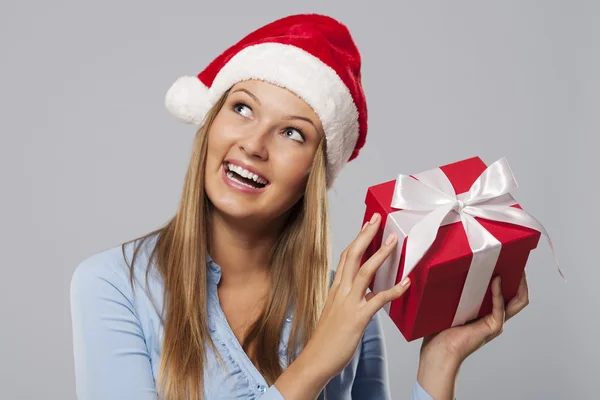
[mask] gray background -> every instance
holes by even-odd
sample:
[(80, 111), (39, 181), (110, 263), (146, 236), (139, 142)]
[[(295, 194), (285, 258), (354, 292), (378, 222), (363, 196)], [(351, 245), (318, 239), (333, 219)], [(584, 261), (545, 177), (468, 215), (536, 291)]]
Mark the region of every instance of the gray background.
[[(3, 399), (75, 399), (68, 292), (72, 271), (84, 257), (156, 228), (175, 212), (195, 130), (170, 118), (163, 105), (165, 91), (178, 75), (198, 73), (213, 57), (254, 28), (289, 13), (314, 11), (338, 17), (349, 26), (364, 57), (364, 84), (370, 110), (370, 138), (360, 157), (344, 169), (331, 196), (335, 259), (361, 226), (366, 188), (402, 173), (413, 173), (479, 154), (488, 164), (506, 155), (521, 187), (514, 194), (523, 207), (543, 222), (554, 240), (569, 283), (563, 283), (554, 268), (548, 244), (542, 241), (529, 260), (528, 271), (532, 303), (522, 314), (509, 322), (503, 335), (468, 359), (459, 375), (459, 399), (559, 399), (595, 397), (600, 366), (597, 236), (598, 213), (597, 146), (600, 56), (598, 49), (600, 3), (573, 1), (371, 2), (339, 2), (303, 1), (301, 6), (272, 2), (128, 1), (2, 1), (0, 8), (0, 175), (1, 179), (0, 384)], [(396, 399), (407, 398), (415, 378), (420, 340), (408, 344), (385, 316), (392, 395)]]

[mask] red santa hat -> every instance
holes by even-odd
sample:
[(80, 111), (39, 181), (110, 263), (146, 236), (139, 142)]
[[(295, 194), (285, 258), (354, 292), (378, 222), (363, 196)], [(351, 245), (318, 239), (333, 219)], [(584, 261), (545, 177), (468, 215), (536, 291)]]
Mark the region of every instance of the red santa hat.
[(347, 27), (331, 17), (315, 14), (300, 14), (286, 17), (268, 24), (251, 33), (221, 54), (196, 76), (184, 76), (175, 81), (166, 94), (166, 107), (175, 116), (188, 123), (201, 124), (208, 111), (228, 89), (238, 82), (251, 79), (258, 79), (286, 88), (297, 95), (310, 105), (321, 120), (327, 144), (327, 184), (329, 188), (344, 165), (356, 157), (365, 142), (367, 130), (367, 106), (361, 82), (361, 57)]

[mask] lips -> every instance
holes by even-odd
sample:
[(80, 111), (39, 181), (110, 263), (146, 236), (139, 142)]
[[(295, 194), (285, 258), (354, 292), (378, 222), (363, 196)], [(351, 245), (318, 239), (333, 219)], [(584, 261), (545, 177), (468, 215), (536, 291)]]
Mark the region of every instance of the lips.
[(232, 159), (224, 160), (224, 166), (227, 170), (235, 173), (242, 178), (249, 181), (250, 183), (254, 182), (261, 187), (269, 184), (269, 181), (265, 175), (260, 171), (256, 168), (244, 163), (241, 161)]
[(243, 182), (239, 179), (234, 176), (235, 174), (227, 169), (224, 163), (221, 167), (221, 177), (227, 186), (238, 191), (245, 193), (256, 194), (264, 192), (268, 188), (270, 184), (262, 187), (254, 187), (247, 183)]

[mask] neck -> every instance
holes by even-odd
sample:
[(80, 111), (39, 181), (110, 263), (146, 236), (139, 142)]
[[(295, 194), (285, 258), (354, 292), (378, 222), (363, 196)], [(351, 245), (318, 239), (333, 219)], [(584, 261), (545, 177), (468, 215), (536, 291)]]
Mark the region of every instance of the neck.
[(247, 287), (253, 283), (266, 282), (268, 278), (271, 251), (276, 242), (283, 224), (278, 222), (264, 224), (250, 223), (243, 223), (239, 221), (233, 221), (213, 209), (211, 217), (209, 252), (212, 258), (221, 268), (221, 278), (219, 284), (221, 288), (225, 287), (230, 288)]

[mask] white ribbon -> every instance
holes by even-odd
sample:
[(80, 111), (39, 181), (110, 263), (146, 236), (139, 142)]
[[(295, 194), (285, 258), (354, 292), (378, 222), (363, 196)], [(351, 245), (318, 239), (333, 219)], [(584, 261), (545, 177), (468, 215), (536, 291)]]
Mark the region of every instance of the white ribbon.
[[(506, 159), (502, 158), (489, 166), (477, 179), (468, 191), (457, 196), (447, 176), (438, 168), (412, 176), (398, 175), (391, 207), (402, 210), (388, 214), (384, 231), (384, 238), (391, 232), (398, 234), (399, 244), (392, 254), (379, 269), (375, 277), (374, 288), (375, 293), (392, 287), (396, 280), (404, 239), (407, 235), (405, 258), (402, 280), (408, 276), (432, 245), (441, 226), (460, 221), (462, 222), (473, 256), (452, 326), (463, 324), (477, 316), (495, 267), (502, 245), (474, 217), (524, 226), (541, 232), (548, 240), (560, 275), (564, 278), (551, 240), (541, 223), (524, 211), (510, 206), (516, 204), (509, 192), (518, 186)], [(390, 307), (389, 302), (385, 307), (388, 314)]]

